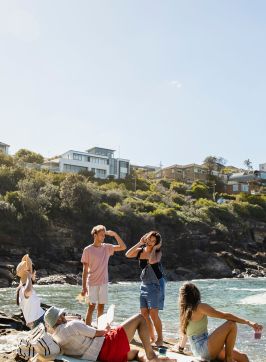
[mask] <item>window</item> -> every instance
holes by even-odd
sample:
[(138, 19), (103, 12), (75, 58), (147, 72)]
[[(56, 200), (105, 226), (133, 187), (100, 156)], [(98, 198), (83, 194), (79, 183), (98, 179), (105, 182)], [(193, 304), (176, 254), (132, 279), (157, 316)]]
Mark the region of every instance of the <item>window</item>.
[(249, 185), (247, 184), (241, 184), (241, 191), (244, 192), (249, 192)]
[(106, 170), (100, 169), (96, 169), (95, 172), (95, 176), (99, 178), (106, 178)]
[(90, 157), (89, 163), (90, 162), (98, 164), (107, 165), (107, 162), (108, 160), (104, 158), (94, 157)]
[(239, 184), (233, 184), (232, 188), (233, 192), (237, 192), (239, 188), (238, 185)]
[(124, 161), (120, 161), (120, 163), (119, 161), (120, 167), (128, 168), (128, 162)]
[(73, 160), (77, 160), (82, 161), (82, 155), (81, 154), (73, 153)]
[(127, 176), (127, 173), (121, 172), (120, 173), (120, 178), (123, 179)]
[(76, 165), (64, 164), (63, 167), (63, 171), (76, 173), (82, 170), (82, 171), (87, 170), (88, 170), (87, 167), (77, 166)]

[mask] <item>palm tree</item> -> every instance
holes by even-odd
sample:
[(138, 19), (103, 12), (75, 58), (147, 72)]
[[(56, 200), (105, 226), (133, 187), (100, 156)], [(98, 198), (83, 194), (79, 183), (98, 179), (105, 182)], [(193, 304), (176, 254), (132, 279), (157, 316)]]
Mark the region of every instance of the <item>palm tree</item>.
[(247, 168), (248, 170), (252, 170), (253, 168), (251, 160), (249, 158), (246, 160), (244, 160), (244, 164)]

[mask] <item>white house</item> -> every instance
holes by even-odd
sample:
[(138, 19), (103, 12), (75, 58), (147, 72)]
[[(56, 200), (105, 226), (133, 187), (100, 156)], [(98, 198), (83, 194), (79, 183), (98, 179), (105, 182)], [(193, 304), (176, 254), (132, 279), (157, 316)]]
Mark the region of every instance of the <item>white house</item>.
[(259, 164), (259, 170), (262, 171), (266, 171), (266, 163), (262, 163), (264, 164)]
[(4, 143), (0, 142), (0, 151), (1, 151), (6, 154), (10, 153), (9, 152), (9, 148), (10, 146)]
[(110, 176), (114, 177), (116, 179), (121, 178), (125, 178), (129, 174), (130, 170), (130, 164), (129, 160), (120, 158), (114, 158), (114, 154), (115, 150), (108, 149), (99, 147), (94, 147), (84, 152), (80, 151), (70, 150), (66, 152), (59, 157), (48, 161), (45, 161), (42, 167), (50, 170), (56, 172), (69, 172), (76, 173), (82, 171), (90, 171), (94, 172), (96, 178), (100, 178), (104, 179)]

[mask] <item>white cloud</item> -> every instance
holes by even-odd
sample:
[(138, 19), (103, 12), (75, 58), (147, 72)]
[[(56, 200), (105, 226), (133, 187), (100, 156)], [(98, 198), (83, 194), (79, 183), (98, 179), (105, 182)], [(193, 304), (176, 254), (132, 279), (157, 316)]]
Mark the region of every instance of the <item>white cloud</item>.
[(2, 0), (0, 3), (0, 34), (5, 35), (11, 35), (23, 41), (29, 42), (37, 39), (39, 35), (39, 26), (36, 18), (34, 14), (23, 7), (23, 2), (16, 0)]
[(182, 83), (177, 80), (172, 80), (171, 82), (170, 80), (170, 85), (173, 87), (180, 89), (182, 87)]

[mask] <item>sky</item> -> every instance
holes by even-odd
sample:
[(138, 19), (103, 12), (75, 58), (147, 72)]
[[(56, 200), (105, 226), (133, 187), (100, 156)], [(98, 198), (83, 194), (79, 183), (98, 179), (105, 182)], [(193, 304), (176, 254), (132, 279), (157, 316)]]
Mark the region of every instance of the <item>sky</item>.
[(0, 0), (0, 141), (9, 144), (11, 155), (21, 148), (26, 148), (48, 157), (61, 154), (71, 149), (81, 151), (97, 146), (116, 150), (115, 156), (128, 159), (134, 164), (142, 165), (167, 166), (175, 164), (202, 163), (205, 157), (211, 155), (225, 158), (228, 165), (243, 167), (243, 161), (249, 158), (255, 168), (266, 161), (265, 141), (266, 131), (266, 46), (266, 2), (262, 0), (65, 0)]

